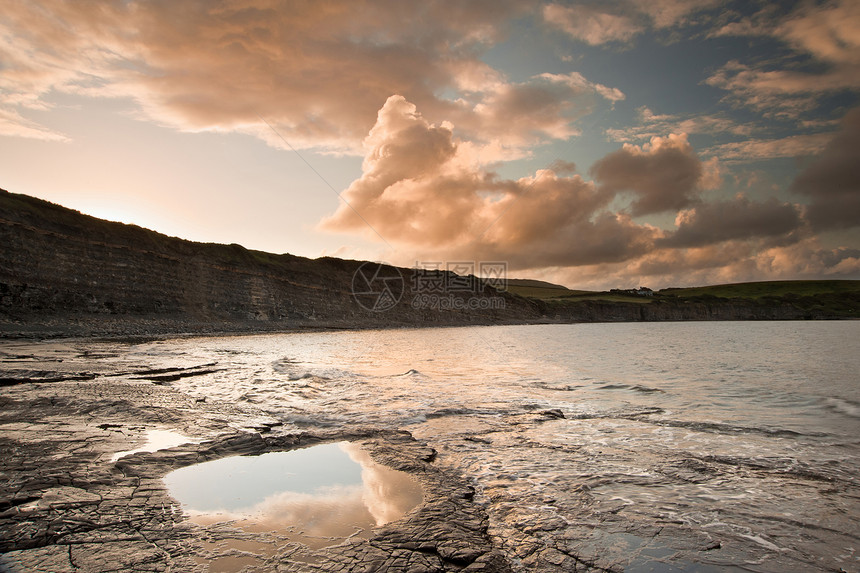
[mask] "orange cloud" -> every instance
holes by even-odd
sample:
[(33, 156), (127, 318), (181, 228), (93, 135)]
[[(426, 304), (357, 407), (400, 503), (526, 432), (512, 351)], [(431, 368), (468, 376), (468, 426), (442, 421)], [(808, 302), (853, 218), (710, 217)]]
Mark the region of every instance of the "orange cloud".
[(544, 269), (533, 276), (587, 289), (603, 290), (609, 285), (647, 286), (658, 288), (764, 280), (785, 280), (829, 278), (854, 278), (860, 271), (860, 250), (845, 248), (823, 248), (813, 236), (790, 245), (767, 247), (756, 241), (731, 241), (715, 245), (684, 249), (656, 249), (631, 262), (599, 264), (557, 269)]
[[(574, 166), (562, 163), (519, 179), (504, 179), (486, 168), (480, 144), (459, 139), (453, 123), (432, 123), (419, 112), (417, 106), (402, 96), (392, 96), (378, 113), (377, 122), (364, 140), (365, 156), (362, 175), (343, 193), (344, 203), (319, 225), (329, 231), (374, 233), (371, 228), (393, 244), (404, 246), (410, 255), (397, 261), (407, 265), (419, 260), (504, 260), (511, 270), (523, 270), (581, 286), (615, 284), (649, 284), (657, 286), (761, 279), (767, 277), (845, 276), (856, 268), (856, 253), (848, 249), (822, 249), (811, 236), (806, 217), (811, 208), (774, 199), (753, 200), (740, 195), (730, 200), (705, 201), (700, 191), (715, 187), (720, 173), (715, 159), (703, 162), (683, 134), (655, 137), (642, 146), (628, 144), (593, 164), (591, 182), (576, 174)], [(860, 147), (842, 138), (830, 146), (842, 150), (838, 165), (826, 163), (835, 178), (846, 177), (841, 161)], [(675, 213), (675, 228), (663, 229), (637, 221), (633, 217), (656, 213)]]
[(636, 224), (626, 215), (608, 213), (604, 210), (612, 198), (578, 175), (562, 176), (551, 170), (539, 170), (534, 176), (504, 181), (475, 161), (475, 146), (454, 138), (453, 126), (432, 124), (418, 112), (416, 106), (401, 96), (392, 96), (379, 112), (377, 122), (364, 142), (366, 152), (362, 174), (343, 194), (344, 201), (334, 214), (321, 222), (320, 227), (327, 230), (373, 233), (372, 229), (388, 241), (404, 244), (428, 257), (449, 256), (497, 260), (501, 258), (516, 266), (543, 264), (567, 265), (609, 260), (624, 260), (646, 251), (660, 232), (655, 228)]
[[(614, 102), (624, 97), (617, 89), (589, 82), (579, 74), (543, 75), (515, 83), (479, 59), (483, 52), (505, 36), (507, 23), (530, 7), (514, 1), (464, 3), (450, 0), (421, 4), (382, 0), (357, 6), (347, 0), (318, 3), (300, 3), (272, 0), (223, 1), (69, 2), (57, 0), (29, 3), (2, 1), (4, 16), (0, 32), (6, 40), (0, 49), (5, 71), (0, 79), (0, 133), (29, 137), (62, 138), (42, 126), (30, 125), (21, 116), (21, 109), (47, 109), (51, 93), (72, 93), (98, 97), (126, 97), (134, 99), (147, 117), (180, 130), (230, 130), (250, 133), (280, 147), (284, 143), (263, 124), (262, 118), (278, 128), (294, 147), (317, 147), (357, 153), (380, 107), (392, 93), (404, 95), (434, 121), (452, 120), (462, 136), (484, 142), (496, 141), (500, 156), (522, 155), (515, 148), (547, 139), (565, 139), (579, 132), (572, 122), (593, 110), (596, 100)], [(453, 100), (439, 95), (447, 91), (457, 94)]]
[(545, 138), (564, 140), (580, 133), (574, 125), (574, 121), (592, 112), (599, 97), (613, 103), (626, 98), (620, 90), (591, 82), (576, 71), (566, 74), (540, 74), (532, 77), (528, 82), (500, 84), (482, 94), (481, 100), (470, 111), (474, 112), (475, 118), (463, 114), (450, 116), (459, 128), (466, 126), (471, 138), (485, 141), (495, 139), (516, 145), (537, 142)]

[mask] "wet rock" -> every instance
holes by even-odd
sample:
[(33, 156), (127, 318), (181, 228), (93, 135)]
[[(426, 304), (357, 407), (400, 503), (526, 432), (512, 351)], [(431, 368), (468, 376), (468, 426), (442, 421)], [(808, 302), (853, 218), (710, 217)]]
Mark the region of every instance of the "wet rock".
[(47, 383), (80, 380), (91, 380), (95, 379), (97, 375), (93, 373), (82, 373), (70, 374), (59, 372), (33, 371), (7, 371), (0, 375), (0, 387), (31, 383)]
[(546, 417), (551, 418), (564, 419), (565, 417), (564, 413), (559, 409), (549, 409), (542, 412), (541, 414)]
[[(243, 532), (225, 524), (205, 528), (188, 521), (166, 490), (161, 477), (179, 467), (228, 456), (287, 450), (325, 442), (348, 440), (360, 442), (375, 461), (414, 475), (424, 487), (424, 503), (400, 520), (374, 530), (369, 539), (352, 539), (340, 545), (314, 550), (280, 540), (275, 554), (236, 553), (277, 571), (398, 571), (416, 573), (459, 571), (507, 572), (511, 569), (488, 535), (488, 516), (474, 501), (474, 489), (459, 476), (434, 465), (435, 450), (414, 439), (408, 432), (362, 428), (292, 432), (257, 410), (209, 401), (202, 402), (162, 386), (117, 377), (110, 381), (74, 381), (5, 387), (0, 418), (0, 533), (0, 571), (16, 567), (26, 571), (191, 571), (227, 552), (214, 553), (206, 548), (230, 537), (272, 545), (271, 534)], [(114, 453), (138, 448), (145, 440), (146, 429), (171, 429), (196, 440), (167, 450), (134, 453), (111, 462)], [(264, 431), (236, 431), (237, 427), (257, 428)]]

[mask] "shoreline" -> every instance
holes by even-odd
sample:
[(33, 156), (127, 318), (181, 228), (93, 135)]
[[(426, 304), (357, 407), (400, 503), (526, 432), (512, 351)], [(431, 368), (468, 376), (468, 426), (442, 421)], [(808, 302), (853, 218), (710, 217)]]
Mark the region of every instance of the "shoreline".
[(860, 317), (829, 316), (810, 318), (791, 316), (783, 318), (759, 317), (735, 318), (680, 318), (625, 320), (562, 320), (546, 318), (539, 320), (456, 322), (436, 324), (355, 324), (351, 325), (329, 324), (313, 324), (279, 325), (263, 327), (259, 324), (241, 323), (243, 328), (219, 328), (209, 325), (195, 329), (147, 328), (139, 324), (132, 326), (135, 321), (123, 321), (130, 325), (128, 329), (87, 330), (76, 323), (65, 328), (52, 325), (36, 324), (28, 328), (13, 328), (10, 323), (0, 323), (0, 342), (21, 341), (43, 342), (47, 341), (70, 340), (118, 342), (125, 341), (134, 342), (160, 339), (232, 336), (249, 336), (267, 334), (284, 334), (331, 331), (335, 332), (352, 331), (455, 328), (485, 326), (592, 324), (687, 322), (796, 322), (819, 321), (847, 321), (860, 320)]
[[(474, 491), (462, 476), (434, 465), (435, 451), (400, 429), (356, 428), (288, 430), (279, 421), (249, 405), (197, 400), (169, 387), (134, 379), (128, 374), (106, 378), (15, 384), (0, 391), (0, 467), (5, 478), (0, 488), (0, 571), (51, 571), (57, 573), (80, 571), (207, 571), (204, 565), (231, 556), (214, 550), (212, 544), (220, 539), (271, 540), (268, 536), (235, 530), (228, 525), (204, 527), (188, 522), (160, 479), (172, 469), (232, 455), (255, 455), (344, 440), (358, 442), (379, 463), (412, 474), (424, 487), (424, 502), (399, 520), (375, 529), (369, 539), (350, 539), (339, 545), (310, 551), (316, 566), (288, 559), (289, 547), (278, 549), (277, 555), (258, 555), (261, 566), (282, 571), (357, 571), (377, 568), (417, 572), (474, 570), (490, 573), (511, 571), (508, 563), (487, 535), (487, 515), (473, 500)], [(112, 455), (141, 446), (149, 429), (176, 430), (195, 442), (153, 452), (134, 453), (112, 461)]]

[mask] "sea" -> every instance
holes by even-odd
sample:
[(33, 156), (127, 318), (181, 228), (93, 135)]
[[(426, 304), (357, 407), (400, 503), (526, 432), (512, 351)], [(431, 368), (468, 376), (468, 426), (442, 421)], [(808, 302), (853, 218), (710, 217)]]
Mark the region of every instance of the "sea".
[(445, 328), (302, 332), (278, 334), (174, 338), (141, 342), (71, 341), (61, 343), (82, 358), (116, 370), (143, 365), (152, 369), (204, 366), (208, 373), (169, 381), (169, 385), (193, 397), (250, 405), (283, 422), (278, 431), (363, 427), (406, 430), (438, 451), (434, 463), (462, 476), (489, 517), (489, 533), (517, 570), (549, 570), (566, 556), (575, 558), (582, 570), (646, 572), (789, 571), (860, 571), (860, 321), (761, 322), (684, 322), (493, 326)]

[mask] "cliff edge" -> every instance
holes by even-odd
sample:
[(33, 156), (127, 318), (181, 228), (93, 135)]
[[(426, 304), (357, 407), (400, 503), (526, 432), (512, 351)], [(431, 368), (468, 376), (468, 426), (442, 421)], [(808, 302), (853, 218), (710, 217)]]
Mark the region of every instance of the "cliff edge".
[[(36, 198), (0, 191), (0, 335), (118, 335), (285, 330), (295, 328), (344, 328), (489, 324), (536, 321), (541, 317), (539, 304), (492, 288), (471, 278), (471, 289), (440, 293), (429, 299), (412, 275), (414, 270), (333, 258), (310, 259), (286, 254), (278, 255), (247, 249), (241, 246), (193, 242), (160, 234), (140, 227), (102, 220)], [(451, 273), (439, 273), (432, 284), (441, 284)], [(365, 295), (354, 296), (356, 288)]]
[(250, 250), (235, 244), (198, 243), (157, 233), (137, 226), (101, 220), (40, 199), (0, 190), (0, 337), (29, 336), (154, 335), (162, 334), (277, 331), (305, 328), (368, 328), (410, 326), (441, 326), (553, 322), (671, 321), (684, 320), (782, 320), (856, 318), (860, 307), (860, 281), (788, 281), (663, 290), (646, 297), (576, 291), (534, 281), (512, 281), (511, 292), (493, 287), (491, 282), (440, 271), (419, 271), (375, 263), (329, 258), (315, 259)]

